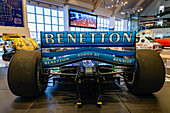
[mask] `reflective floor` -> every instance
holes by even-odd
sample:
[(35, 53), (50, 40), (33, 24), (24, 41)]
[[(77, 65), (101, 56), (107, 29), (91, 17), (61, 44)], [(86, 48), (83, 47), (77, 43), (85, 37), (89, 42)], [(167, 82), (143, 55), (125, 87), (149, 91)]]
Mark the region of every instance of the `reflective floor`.
[(77, 98), (76, 99), (76, 95), (75, 86), (71, 85), (60, 85), (56, 84), (55, 87), (48, 87), (45, 93), (42, 97), (36, 98), (23, 98), (15, 96), (10, 92), (8, 87), (7, 84), (7, 78), (6, 76), (7, 72), (7, 68), (0, 68), (0, 113), (54, 113), (106, 113), (158, 113), (169, 113), (170, 111), (170, 83), (166, 82), (163, 88), (158, 92), (152, 95), (138, 96), (133, 95), (129, 93), (123, 82), (121, 86), (115, 85), (108, 85), (104, 86), (105, 90), (102, 94), (102, 98), (103, 104), (100, 109), (98, 106), (97, 108), (95, 100), (86, 94), (88, 98), (84, 97), (84, 103), (81, 108), (78, 108), (75, 103)]

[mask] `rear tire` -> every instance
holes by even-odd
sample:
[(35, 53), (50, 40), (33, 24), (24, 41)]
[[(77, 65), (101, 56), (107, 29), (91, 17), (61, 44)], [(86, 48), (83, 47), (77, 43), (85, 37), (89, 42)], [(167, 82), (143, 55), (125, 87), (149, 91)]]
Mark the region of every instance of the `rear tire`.
[(137, 58), (136, 65), (136, 72), (129, 74), (127, 74), (128, 78), (129, 79), (125, 79), (125, 82), (127, 87), (131, 93), (136, 94), (150, 94), (158, 91), (162, 88), (165, 81), (165, 68), (162, 59), (156, 51), (152, 50), (137, 50), (136, 53), (136, 60)]
[(47, 86), (47, 79), (44, 77), (42, 77), (40, 69), (41, 53), (40, 51), (30, 51), (32, 52), (24, 51), (20, 51), (22, 52), (18, 52), (13, 56), (9, 65), (8, 72), (8, 84), (11, 91), (14, 95), (26, 97), (35, 97), (39, 96), (43, 94)]

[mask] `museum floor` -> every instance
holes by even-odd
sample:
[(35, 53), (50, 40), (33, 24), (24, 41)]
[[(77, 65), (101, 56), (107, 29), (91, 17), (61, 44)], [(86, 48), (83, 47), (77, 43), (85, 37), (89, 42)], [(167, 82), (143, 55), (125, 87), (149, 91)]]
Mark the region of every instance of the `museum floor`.
[[(23, 98), (15, 96), (11, 93), (8, 87), (7, 82), (7, 64), (5, 67), (5, 63), (1, 66), (0, 71), (0, 113), (170, 113), (170, 82), (166, 82), (163, 88), (158, 92), (151, 95), (140, 96), (136, 96), (129, 93), (126, 87), (122, 81), (121, 86), (117, 85), (108, 85), (104, 86), (106, 90), (102, 92), (102, 98), (103, 104), (100, 108), (96, 106), (96, 103), (94, 99), (86, 94), (87, 97), (83, 97), (84, 103), (81, 108), (78, 108), (76, 104), (76, 93), (75, 89), (76, 89), (74, 85), (59, 85), (57, 84), (53, 87), (48, 87), (44, 95), (38, 98)], [(0, 58), (0, 60), (0, 65), (2, 62)]]

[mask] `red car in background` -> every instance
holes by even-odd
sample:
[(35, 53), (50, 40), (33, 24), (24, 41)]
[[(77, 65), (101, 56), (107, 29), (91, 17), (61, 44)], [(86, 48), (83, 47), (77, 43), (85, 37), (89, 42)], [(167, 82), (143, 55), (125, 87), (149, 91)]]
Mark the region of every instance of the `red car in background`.
[(170, 37), (166, 38), (160, 39), (154, 39), (154, 40), (162, 45), (162, 48), (166, 47), (170, 47)]

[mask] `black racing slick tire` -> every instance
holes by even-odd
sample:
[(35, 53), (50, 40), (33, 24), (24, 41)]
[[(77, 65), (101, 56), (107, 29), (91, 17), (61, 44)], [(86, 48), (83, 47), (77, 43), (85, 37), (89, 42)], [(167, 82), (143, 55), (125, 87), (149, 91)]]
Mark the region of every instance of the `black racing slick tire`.
[(41, 52), (39, 51), (20, 51), (22, 52), (18, 52), (13, 56), (9, 65), (8, 72), (8, 84), (10, 89), (13, 94), (17, 96), (28, 97), (37, 97), (43, 94), (46, 89), (47, 85), (47, 79), (44, 77), (42, 77), (40, 69), (41, 56)]
[(130, 92), (134, 94), (140, 95), (141, 94), (151, 94), (158, 91), (163, 87), (165, 80), (165, 69), (164, 64), (160, 56), (156, 51), (152, 50), (147, 50), (143, 49), (145, 50), (137, 50), (136, 53), (136, 72), (131, 73), (126, 75), (127, 77), (125, 80), (126, 85)]

